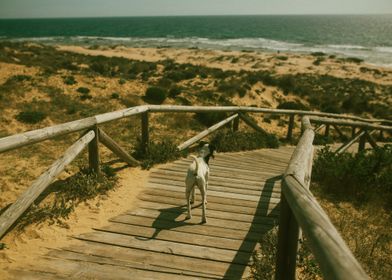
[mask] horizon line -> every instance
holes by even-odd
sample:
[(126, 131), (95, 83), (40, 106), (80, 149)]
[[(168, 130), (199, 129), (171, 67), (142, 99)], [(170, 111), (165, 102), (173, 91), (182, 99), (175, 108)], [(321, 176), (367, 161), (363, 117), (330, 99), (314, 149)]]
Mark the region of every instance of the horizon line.
[(185, 15), (187, 14), (181, 15), (127, 15), (121, 16), (117, 15), (113, 16), (78, 16), (74, 17), (70, 16), (48, 17), (5, 17), (0, 17), (0, 20), (20, 20), (27, 19), (25, 20), (46, 19), (74, 19), (97, 18), (130, 18), (135, 17), (133, 18), (150, 17), (208, 17), (241, 16), (373, 16), (377, 15), (382, 16), (392, 16), (392, 13), (335, 13), (337, 14), (329, 13), (319, 13), (297, 14), (280, 14), (275, 14), (209, 14)]

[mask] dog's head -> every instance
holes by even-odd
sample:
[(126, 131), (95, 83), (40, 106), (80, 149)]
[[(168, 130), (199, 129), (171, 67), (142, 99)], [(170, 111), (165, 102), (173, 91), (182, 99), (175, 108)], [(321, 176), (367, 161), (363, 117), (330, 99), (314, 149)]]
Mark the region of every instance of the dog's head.
[(209, 142), (201, 141), (199, 144), (199, 153), (201, 157), (203, 157), (206, 163), (209, 164), (209, 161), (210, 157), (214, 158), (214, 153), (216, 149), (216, 147), (215, 146), (208, 143)]

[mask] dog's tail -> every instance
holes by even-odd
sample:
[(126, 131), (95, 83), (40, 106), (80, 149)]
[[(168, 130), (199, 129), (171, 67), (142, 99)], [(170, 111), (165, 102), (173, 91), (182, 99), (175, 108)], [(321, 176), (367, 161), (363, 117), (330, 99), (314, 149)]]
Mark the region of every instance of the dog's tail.
[(196, 168), (195, 172), (196, 176), (198, 174), (199, 164), (197, 160), (197, 157), (193, 155), (190, 155), (191, 158), (193, 158), (196, 164)]

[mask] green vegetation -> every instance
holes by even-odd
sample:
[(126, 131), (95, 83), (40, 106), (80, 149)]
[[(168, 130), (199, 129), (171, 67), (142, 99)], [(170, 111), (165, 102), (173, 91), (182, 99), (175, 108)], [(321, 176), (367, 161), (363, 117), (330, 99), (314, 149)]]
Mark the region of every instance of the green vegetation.
[(205, 113), (196, 113), (195, 115), (195, 119), (200, 123), (204, 125), (209, 127), (219, 122), (228, 117), (228, 114), (224, 112), (207, 112)]
[(152, 104), (162, 104), (165, 99), (166, 99), (167, 95), (167, 93), (165, 89), (158, 87), (151, 87), (147, 88), (144, 98), (145, 101)]
[(243, 151), (264, 148), (279, 148), (279, 142), (276, 136), (272, 134), (265, 132), (248, 132), (225, 130), (220, 130), (215, 134), (211, 140), (211, 144), (212, 144), (216, 147), (218, 152), (228, 152)]
[(165, 139), (161, 141), (151, 141), (148, 145), (145, 151), (140, 140), (139, 139), (132, 155), (138, 160), (141, 161), (142, 168), (147, 169), (151, 168), (155, 164), (164, 163), (175, 160), (181, 157), (184, 153), (179, 151), (176, 144), (169, 139)]
[(384, 203), (385, 207), (392, 208), (392, 145), (388, 145), (374, 150), (367, 150), (354, 154), (348, 153), (336, 154), (327, 147), (321, 150), (318, 155), (313, 167), (312, 179), (326, 192), (334, 195), (336, 199), (343, 200), (348, 199), (358, 204), (364, 203), (376, 198)]
[(17, 120), (21, 122), (31, 124), (35, 124), (40, 122), (46, 118), (48, 116), (43, 112), (30, 110), (28, 111), (23, 111), (19, 113), (16, 117)]
[(104, 166), (102, 169), (102, 175), (98, 176), (94, 173), (87, 172), (87, 169), (83, 169), (76, 174), (64, 180), (57, 181), (50, 186), (47, 191), (42, 194), (39, 200), (43, 199), (47, 196), (52, 195), (48, 202), (42, 201), (38, 204), (33, 204), (20, 219), (17, 225), (19, 230), (32, 223), (41, 223), (48, 220), (52, 223), (57, 223), (66, 226), (66, 224), (62, 221), (67, 218), (77, 205), (82, 202), (93, 198), (99, 195), (103, 195), (115, 187), (117, 183), (117, 178), (109, 166)]
[(86, 95), (90, 93), (90, 89), (89, 89), (85, 87), (80, 87), (77, 89), (77, 93), (78, 92), (82, 94)]
[(295, 101), (288, 101), (286, 102), (280, 103), (277, 107), (277, 109), (283, 109), (298, 110), (302, 110), (306, 111), (310, 110), (309, 107), (298, 101), (294, 102)]
[(67, 76), (63, 78), (64, 84), (69, 85), (73, 85), (77, 83), (77, 82), (74, 77), (75, 76)]
[[(255, 251), (252, 257), (253, 261), (251, 268), (252, 277), (256, 280), (273, 279), (275, 274), (278, 233), (278, 228), (274, 226), (274, 228), (262, 236), (260, 241), (259, 241), (261, 249)], [(299, 248), (297, 263), (298, 279), (320, 279), (321, 275), (321, 272), (315, 259), (308, 247), (306, 238)]]

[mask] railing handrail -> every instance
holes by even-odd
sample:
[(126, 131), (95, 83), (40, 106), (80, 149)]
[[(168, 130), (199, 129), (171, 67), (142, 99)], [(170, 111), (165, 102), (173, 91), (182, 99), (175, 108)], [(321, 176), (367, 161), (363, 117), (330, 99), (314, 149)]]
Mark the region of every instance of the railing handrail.
[[(290, 223), (283, 229), (289, 233), (281, 232), (282, 223), (280, 225), (276, 279), (282, 279), (286, 278), (291, 279), (295, 278), (295, 262), (299, 231), (299, 226), (307, 238), (311, 250), (315, 256), (320, 266), (321, 271), (325, 279), (369, 279), (369, 278), (348, 247), (332, 223), (307, 186), (307, 176), (310, 176), (311, 165), (313, 154), (313, 147), (314, 131), (307, 117), (303, 117), (303, 124), (304, 132), (300, 139), (290, 160), (282, 181), (282, 194), (281, 203), (282, 207), (281, 212), (281, 222)], [(291, 270), (291, 275), (285, 271), (286, 270)], [(285, 246), (290, 248), (281, 248)]]
[[(244, 113), (266, 113), (271, 114), (320, 116), (324, 117), (346, 119), (364, 122), (371, 122), (392, 123), (390, 120), (374, 119), (364, 119), (359, 117), (319, 112), (294, 110), (263, 108), (240, 106), (191, 106), (169, 105), (142, 105), (117, 111), (101, 114), (86, 118), (52, 126), (0, 138), (0, 153), (36, 143), (59, 136), (87, 129), (96, 125), (147, 112), (221, 112)], [(392, 131), (392, 127), (372, 125), (372, 127), (379, 129)], [(363, 123), (359, 123), (358, 126), (363, 126)], [(354, 122), (352, 125), (356, 125)]]

